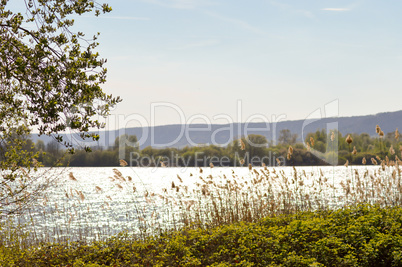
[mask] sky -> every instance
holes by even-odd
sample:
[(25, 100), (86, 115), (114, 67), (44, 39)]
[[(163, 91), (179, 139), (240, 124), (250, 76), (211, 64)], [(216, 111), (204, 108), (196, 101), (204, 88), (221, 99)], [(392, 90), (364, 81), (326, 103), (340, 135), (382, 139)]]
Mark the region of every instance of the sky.
[(87, 15), (76, 19), (75, 27), (91, 36), (97, 32), (101, 33), (98, 50), (102, 57), (107, 58), (108, 80), (104, 87), (105, 92), (120, 96), (123, 100), (112, 112), (107, 129), (126, 127), (186, 123), (214, 123), (219, 124), (231, 122), (290, 120), (303, 120), (319, 109), (323, 110), (328, 103), (337, 103), (336, 115), (343, 116), (365, 115), (400, 110), (402, 77), (402, 2), (397, 0), (381, 1), (270, 0), (114, 0), (109, 2), (114, 11), (97, 18)]

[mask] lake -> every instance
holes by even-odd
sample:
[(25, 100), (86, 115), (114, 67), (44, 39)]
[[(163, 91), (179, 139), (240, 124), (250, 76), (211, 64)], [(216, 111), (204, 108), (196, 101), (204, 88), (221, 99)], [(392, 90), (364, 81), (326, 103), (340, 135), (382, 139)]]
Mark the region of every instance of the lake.
[[(102, 168), (70, 168), (54, 170), (58, 172), (62, 171), (57, 183), (49, 190), (45, 197), (38, 202), (36, 206), (22, 216), (18, 217), (19, 223), (26, 223), (28, 230), (40, 239), (53, 240), (68, 239), (72, 240), (95, 239), (102, 239), (123, 231), (134, 233), (146, 232), (150, 226), (169, 228), (180, 225), (179, 214), (184, 207), (190, 208), (205, 192), (201, 189), (213, 186), (221, 192), (228, 192), (223, 189), (226, 185), (236, 184), (237, 188), (263, 196), (269, 185), (271, 192), (289, 190), (297, 192), (301, 197), (314, 194), (326, 199), (328, 205), (334, 207), (343, 205), (340, 195), (344, 195), (347, 185), (369, 188), (369, 177), (384, 177), (392, 175), (392, 167), (387, 168), (382, 175), (378, 176), (381, 170), (380, 166), (361, 166), (357, 167), (333, 166), (329, 167), (296, 167), (299, 177), (295, 178), (293, 167), (269, 167), (265, 169), (261, 167), (250, 170), (246, 167), (184, 168), (144, 168), (122, 167), (114, 168), (110, 167)], [(267, 183), (256, 183), (258, 179), (270, 176)], [(351, 174), (357, 172), (361, 175), (358, 181)]]

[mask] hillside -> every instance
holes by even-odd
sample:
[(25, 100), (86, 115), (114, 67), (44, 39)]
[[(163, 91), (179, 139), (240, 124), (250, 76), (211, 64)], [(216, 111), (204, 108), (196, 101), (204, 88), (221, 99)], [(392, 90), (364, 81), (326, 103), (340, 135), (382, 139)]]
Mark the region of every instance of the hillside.
[[(139, 141), (140, 148), (144, 148), (148, 146), (157, 147), (173, 147), (180, 148), (186, 146), (190, 146), (207, 144), (226, 145), (233, 140), (242, 135), (255, 134), (263, 135), (270, 141), (276, 142), (280, 131), (284, 129), (288, 129), (294, 134), (298, 134), (298, 140), (301, 141), (308, 133), (323, 129), (331, 130), (338, 128), (343, 135), (349, 133), (367, 133), (371, 135), (375, 135), (375, 127), (378, 123), (385, 133), (392, 132), (397, 128), (402, 129), (402, 109), (401, 111), (381, 113), (373, 115), (332, 118), (327, 118), (315, 120), (306, 120), (282, 121), (275, 124), (271, 123), (254, 123), (214, 124), (210, 125), (202, 124), (180, 125), (169, 125), (150, 127), (138, 127), (109, 131), (99, 131), (100, 139), (98, 142), (88, 142), (87, 145), (94, 146), (106, 146), (113, 145), (115, 138), (123, 133), (137, 136)], [(42, 139), (47, 143), (52, 139), (49, 137), (39, 137), (33, 133), (32, 140)], [(66, 138), (70, 140), (72, 135), (65, 135)], [(74, 138), (76, 141), (80, 138)]]

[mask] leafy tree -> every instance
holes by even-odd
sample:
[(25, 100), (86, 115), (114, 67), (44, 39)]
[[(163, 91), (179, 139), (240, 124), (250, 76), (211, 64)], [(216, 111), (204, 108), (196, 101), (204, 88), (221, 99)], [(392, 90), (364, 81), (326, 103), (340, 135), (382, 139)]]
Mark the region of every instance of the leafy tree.
[(283, 144), (295, 144), (298, 136), (297, 134), (292, 134), (290, 130), (288, 129), (282, 129), (279, 134), (278, 141)]
[(137, 151), (138, 151), (138, 141), (136, 136), (134, 135), (123, 134), (115, 139), (114, 146), (114, 148), (118, 150), (118, 155), (116, 155), (117, 158), (115, 159), (114, 164), (118, 164), (118, 160), (121, 159), (128, 161), (130, 160), (130, 153)]
[(95, 50), (99, 33), (91, 38), (86, 38), (83, 32), (74, 33), (70, 30), (75, 21), (70, 17), (87, 13), (93, 13), (97, 16), (102, 12), (110, 12), (111, 8), (106, 4), (99, 4), (93, 1), (83, 0), (78, 1), (70, 0), (65, 1), (55, 0), (25, 0), (25, 12), (11, 11), (8, 0), (0, 0), (0, 153), (1, 157), (0, 170), (0, 213), (8, 213), (18, 210), (35, 197), (44, 188), (34, 183), (32, 171), (36, 171), (40, 164), (36, 162), (37, 154), (26, 148), (28, 136), (33, 128), (37, 129), (41, 135), (50, 135), (73, 152), (72, 144), (64, 140), (59, 133), (68, 130), (78, 131), (82, 138), (99, 139), (97, 135), (89, 132), (90, 128), (100, 128), (104, 125), (93, 117), (98, 114), (105, 116), (109, 114), (110, 108), (121, 100), (104, 93), (101, 88), (106, 78), (106, 70), (103, 66), (105, 62)]
[(266, 149), (268, 142), (265, 136), (255, 134), (251, 134), (247, 136), (246, 141), (246, 142), (249, 146), (246, 145), (246, 149), (248, 147), (250, 153), (250, 157), (254, 157), (256, 156), (261, 158), (261, 157), (265, 156), (266, 150)]
[(114, 146), (115, 148), (119, 148), (121, 146), (119, 145), (133, 147), (138, 147), (138, 140), (136, 136), (134, 135), (123, 134), (115, 139)]
[(37, 140), (37, 142), (35, 144), (35, 149), (39, 151), (45, 151), (46, 147), (45, 148), (45, 144), (43, 140)]

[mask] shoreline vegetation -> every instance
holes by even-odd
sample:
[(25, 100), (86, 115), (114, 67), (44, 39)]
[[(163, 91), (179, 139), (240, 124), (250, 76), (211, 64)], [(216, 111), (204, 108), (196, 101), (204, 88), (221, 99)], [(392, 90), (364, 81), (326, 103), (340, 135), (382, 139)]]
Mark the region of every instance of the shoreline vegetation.
[(180, 230), (163, 233), (157, 236), (151, 236), (141, 240), (133, 240), (127, 233), (122, 233), (103, 242), (95, 242), (88, 244), (77, 242), (70, 244), (45, 244), (35, 249), (1, 248), (0, 254), (2, 266), (160, 266), (402, 266), (402, 207), (379, 208), (379, 206), (359, 205), (354, 207), (347, 207), (334, 211), (299, 212), (294, 214), (267, 217), (255, 222), (240, 222), (208, 228), (184, 228)]
[[(97, 130), (103, 129), (122, 98), (103, 91), (108, 73), (100, 48), (100, 33), (97, 29), (107, 25), (108, 33), (122, 33), (123, 38), (113, 38), (119, 42), (130, 35), (139, 37), (139, 51), (158, 55), (145, 70), (137, 72), (139, 65), (132, 65), (138, 76), (142, 73), (158, 74), (152, 66), (170, 65), (176, 55), (191, 55), (191, 50), (173, 51), (176, 45), (202, 42), (208, 31), (204, 22), (209, 16), (218, 20), (207, 23), (213, 28), (224, 30), (225, 39), (211, 50), (229, 43), (233, 56), (255, 46), (251, 43), (263, 41), (260, 37), (246, 41), (253, 46), (232, 45), (238, 35), (227, 35), (230, 23), (247, 31), (256, 32), (244, 16), (248, 10), (235, 9), (225, 10), (225, 16), (195, 1), (141, 1), (160, 6), (154, 15), (143, 17), (129, 17), (119, 12), (98, 23), (88, 18), (110, 13), (112, 9), (108, 4), (92, 0), (32, 0), (18, 1), (0, 0), (0, 266), (62, 266), (66, 267), (139, 266), (402, 266), (402, 143), (399, 139), (399, 131), (384, 133), (378, 125), (370, 133), (356, 134), (325, 129), (300, 137), (285, 129), (277, 133), (275, 125), (271, 141), (261, 135), (238, 136), (225, 146), (200, 144), (193, 147), (167, 148), (139, 147), (136, 135), (122, 135), (109, 147), (89, 147), (85, 145), (102, 143)], [(54, 167), (116, 167), (120, 163), (120, 167), (197, 167), (189, 173), (191, 186), (178, 175), (152, 192), (115, 168), (109, 178), (99, 176), (106, 182), (85, 187), (73, 174)], [(319, 51), (315, 67), (321, 67), (322, 56), (336, 59), (326, 65), (335, 67), (339, 62), (332, 46), (346, 43), (331, 33), (335, 39), (328, 39), (329, 46), (318, 45)], [(164, 99), (164, 93), (151, 100), (151, 121), (156, 118), (156, 107), (169, 107), (185, 115), (178, 105), (158, 101)], [(380, 51), (379, 64), (383, 63), (384, 47), (370, 46), (358, 52), (351, 63), (358, 62), (362, 52)], [(152, 52), (154, 40), (162, 44), (166, 40), (172, 56)], [(181, 28), (176, 26), (188, 21), (189, 13), (201, 18), (202, 34), (191, 23)], [(218, 166), (245, 167), (226, 176), (212, 170)], [(325, 104), (325, 116), (338, 114), (338, 100)], [(288, 48), (303, 35), (290, 33), (296, 38), (286, 38), (275, 44)], [(142, 23), (131, 27), (128, 20), (150, 20), (142, 31), (130, 33), (126, 29), (139, 30)], [(118, 125), (130, 125), (135, 117), (118, 115), (114, 121)], [(318, 117), (314, 111), (303, 123), (302, 129), (313, 127)], [(32, 131), (51, 138), (50, 144), (30, 139)], [(392, 79), (381, 85), (383, 79), (370, 81), (369, 87), (392, 85)], [(198, 112), (184, 123), (209, 119)], [(297, 9), (285, 7), (287, 16), (271, 17), (281, 22)], [(242, 120), (242, 98), (236, 104), (238, 122)], [(287, 24), (285, 28), (276, 28), (273, 34), (282, 36), (292, 24)], [(309, 171), (297, 166), (324, 166), (331, 171), (323, 172), (324, 167)], [(281, 123), (286, 116), (272, 114), (273, 123)], [(195, 100), (186, 95), (179, 101), (186, 106)], [(363, 77), (366, 71), (352, 72), (345, 69), (345, 74)], [(386, 37), (381, 30), (389, 27), (385, 24), (378, 24), (375, 31)], [(333, 29), (335, 24), (315, 23), (324, 29)], [(190, 70), (190, 77), (183, 72), (165, 73), (191, 78), (194, 72)], [(137, 10), (126, 3), (121, 1), (124, 11)], [(345, 11), (351, 8), (322, 8), (326, 11)], [(158, 26), (172, 16), (175, 24)], [(336, 118), (328, 117), (324, 125), (330, 127)], [(64, 139), (66, 131), (78, 138), (73, 140)], [(212, 119), (225, 119), (231, 116), (220, 113)], [(219, 131), (223, 138), (227, 134), (217, 129), (211, 136), (211, 142)], [(247, 66), (238, 61), (236, 69), (247, 70)], [(284, 76), (280, 74), (273, 84), (282, 83)], [(126, 61), (130, 64), (130, 55), (121, 50)], [(187, 64), (180, 64), (179, 68), (168, 68), (180, 72)], [(276, 107), (287, 108), (284, 98)], [(296, 65), (297, 78), (305, 76)], [(306, 91), (311, 103), (320, 104)], [(120, 85), (131, 87), (131, 82), (120, 81)], [(246, 55), (246, 65), (255, 57)], [(180, 38), (177, 30), (189, 33)], [(212, 103), (208, 97), (203, 97), (207, 106)], [(116, 18), (126, 20), (118, 27)], [(276, 69), (275, 57), (268, 58)], [(261, 116), (249, 116), (250, 123)], [(375, 72), (382, 73), (392, 68), (387, 67)], [(378, 114), (373, 118), (381, 122), (382, 115)], [(247, 99), (253, 104), (253, 91)], [(96, 181), (95, 171), (88, 176)], [(159, 93), (150, 85), (152, 95)], [(394, 119), (383, 119), (387, 124), (392, 123)], [(147, 6), (141, 6), (141, 11), (149, 11)], [(227, 81), (229, 94), (234, 92)], [(335, 184), (335, 173), (341, 182)], [(337, 164), (343, 171), (335, 172)], [(245, 75), (240, 81), (251, 80)], [(110, 43), (105, 48), (118, 47)], [(134, 92), (132, 98), (142, 97)], [(281, 9), (283, 4), (272, 3)], [(363, 118), (361, 123), (372, 124)], [(304, 61), (304, 56), (293, 62)], [(286, 72), (286, 76), (292, 77), (292, 72)], [(304, 99), (292, 98), (299, 103)], [(217, 57), (210, 62), (220, 62)], [(241, 20), (234, 19), (241, 13)], [(263, 106), (268, 102), (262, 97)], [(148, 52), (140, 47), (151, 48)], [(365, 6), (364, 11), (373, 10)]]
[[(215, 177), (200, 167), (197, 172), (189, 175), (199, 177), (192, 191), (183, 182), (183, 178), (178, 175), (169, 188), (163, 188), (161, 193), (138, 191), (130, 176), (126, 177), (117, 169), (113, 169), (114, 176), (110, 180), (120, 189), (133, 197), (132, 208), (138, 215), (129, 219), (138, 221), (135, 233), (130, 229), (112, 237), (97, 240), (94, 229), (83, 225), (83, 230), (95, 235), (92, 241), (78, 238), (51, 240), (37, 236), (35, 231), (26, 233), (22, 224), (1, 222), (0, 255), (0, 265), (5, 266), (402, 266), (402, 189), (400, 161), (394, 148), (399, 144), (399, 131), (394, 132), (394, 140), (386, 139), (378, 126), (376, 144), (378, 155), (362, 160), (362, 164), (370, 163), (375, 166), (358, 168), (349, 163), (358, 154), (359, 138), (349, 134), (339, 144), (347, 148), (344, 178), (337, 188), (334, 183), (334, 177), (322, 172), (310, 173), (298, 169), (294, 165), (292, 173), (286, 173), (280, 168), (267, 167), (255, 168), (249, 163), (249, 176), (238, 176), (233, 169), (232, 176)], [(85, 202), (85, 195), (80, 190), (71, 190), (64, 200), (74, 202), (70, 209), (62, 213), (77, 212)], [(233, 148), (243, 155), (252, 149), (242, 139), (233, 144)], [(287, 145), (286, 158), (290, 164), (297, 155), (295, 146)], [(172, 227), (166, 228), (166, 221), (157, 221), (161, 207), (168, 211), (167, 221)], [(310, 135), (309, 146), (314, 149), (318, 142)], [(336, 141), (336, 133), (330, 133), (327, 137), (330, 143)], [(51, 220), (52, 214), (43, 213), (44, 219)], [(65, 230), (59, 225), (55, 225), (57, 233)], [(122, 158), (119, 163), (123, 167), (129, 164)], [(70, 180), (78, 183), (77, 179), (70, 173)], [(66, 224), (67, 234), (71, 219)], [(30, 224), (40, 223), (31, 219)], [(95, 191), (104, 190), (96, 186)], [(215, 168), (212, 162), (208, 168)]]
[[(155, 148), (149, 147), (139, 148), (136, 136), (123, 135), (115, 139), (114, 146), (106, 147), (90, 147), (91, 153), (87, 153), (88, 148), (84, 149), (75, 148), (74, 154), (68, 154), (56, 141), (45, 144), (40, 140), (35, 143), (28, 142), (25, 149), (39, 153), (38, 160), (45, 166), (96, 167), (113, 167), (121, 159), (125, 160), (131, 167), (208, 167), (211, 163), (215, 166), (235, 167), (254, 166), (310, 166), (341, 165), (346, 163), (354, 165), (375, 165), (371, 158), (391, 158), (395, 155), (402, 155), (402, 144), (399, 140), (399, 132), (397, 128), (396, 131), (380, 135), (373, 137), (366, 133), (360, 134), (342, 134), (335, 131), (328, 133), (324, 130), (308, 133), (303, 143), (295, 141), (299, 138), (288, 130), (281, 130), (276, 143), (269, 141), (263, 135), (249, 135), (233, 141), (225, 147), (214, 145), (177, 148)], [(293, 154), (291, 159), (287, 161), (288, 147), (293, 147)], [(346, 141), (348, 137), (352, 138), (353, 146)], [(239, 146), (239, 141), (243, 143), (244, 149)], [(119, 143), (125, 142), (123, 150)], [(319, 158), (315, 155), (319, 153)]]

